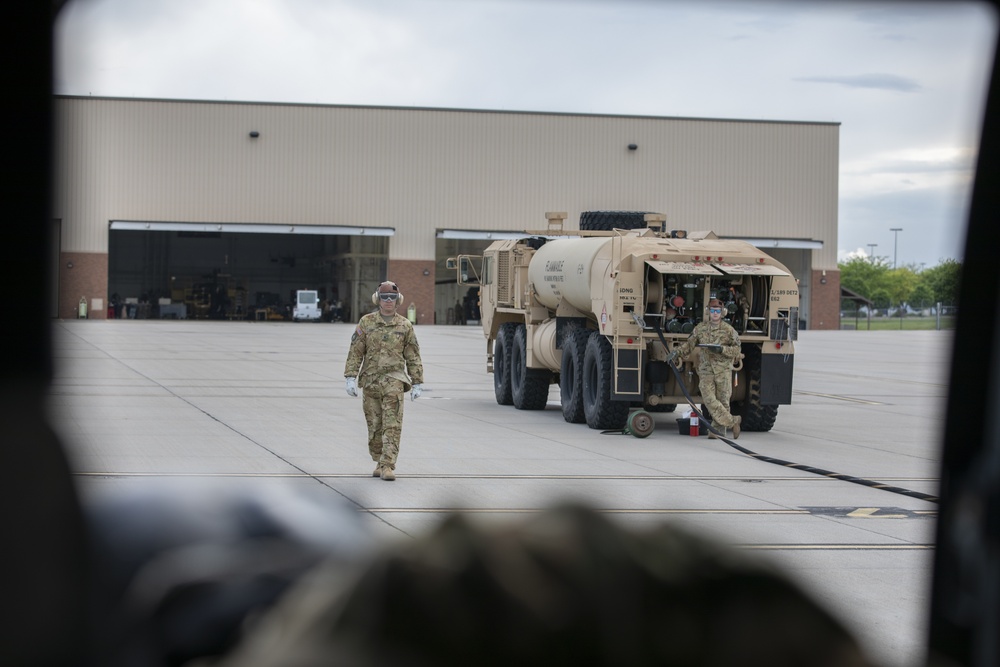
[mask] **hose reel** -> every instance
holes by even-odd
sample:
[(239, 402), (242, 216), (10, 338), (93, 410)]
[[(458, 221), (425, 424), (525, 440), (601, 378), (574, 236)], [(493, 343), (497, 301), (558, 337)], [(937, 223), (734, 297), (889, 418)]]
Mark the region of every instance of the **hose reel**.
[(625, 429), (626, 432), (638, 438), (644, 438), (649, 436), (653, 431), (655, 427), (655, 422), (651, 414), (643, 410), (636, 410), (631, 413), (628, 418)]

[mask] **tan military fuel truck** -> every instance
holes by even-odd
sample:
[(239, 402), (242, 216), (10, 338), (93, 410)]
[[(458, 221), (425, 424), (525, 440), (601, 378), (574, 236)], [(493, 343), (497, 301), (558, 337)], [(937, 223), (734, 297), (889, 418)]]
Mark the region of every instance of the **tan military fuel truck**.
[(547, 213), (548, 229), (493, 243), (480, 255), (463, 255), (447, 260), (462, 285), (480, 285), (481, 322), (486, 339), (487, 372), (493, 372), (496, 402), (530, 411), (546, 407), (551, 383), (559, 385), (563, 418), (598, 429), (624, 429), (632, 411), (668, 412), (689, 401), (700, 404), (696, 354), (683, 360), (677, 373), (666, 362), (668, 352), (685, 341), (696, 324), (707, 317), (707, 301), (718, 297), (725, 305), (725, 318), (741, 336), (742, 356), (734, 362), (733, 414), (741, 415), (743, 431), (770, 431), (780, 404), (790, 404), (794, 348), (798, 325), (798, 285), (788, 269), (748, 242), (722, 239), (712, 232), (666, 231), (664, 215), (634, 212), (596, 211), (581, 214), (580, 230), (563, 230), (566, 213)]

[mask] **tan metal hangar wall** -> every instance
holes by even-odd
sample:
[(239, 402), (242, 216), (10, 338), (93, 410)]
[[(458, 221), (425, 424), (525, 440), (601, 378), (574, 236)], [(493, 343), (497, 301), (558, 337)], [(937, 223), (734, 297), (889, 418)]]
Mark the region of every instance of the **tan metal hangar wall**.
[(568, 211), (571, 227), (582, 210), (644, 210), (666, 213), (669, 228), (713, 230), (726, 236), (820, 240), (824, 248), (813, 251), (812, 268), (836, 269), (839, 124), (431, 109), (72, 97), (57, 97), (57, 189), (54, 214), (62, 222), (63, 252), (107, 252), (109, 220), (393, 227), (390, 259), (434, 259), (436, 230), (515, 230), (544, 228), (546, 211)]

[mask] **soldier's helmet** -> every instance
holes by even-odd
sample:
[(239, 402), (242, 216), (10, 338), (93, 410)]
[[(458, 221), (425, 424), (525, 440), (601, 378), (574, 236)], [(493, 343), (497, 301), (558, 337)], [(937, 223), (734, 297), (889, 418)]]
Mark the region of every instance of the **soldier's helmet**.
[(399, 291), (397, 284), (391, 281), (385, 281), (380, 284), (378, 289), (372, 295), (372, 302), (377, 305), (379, 304), (382, 294), (395, 294), (397, 298), (394, 301), (397, 306), (403, 303), (403, 295)]

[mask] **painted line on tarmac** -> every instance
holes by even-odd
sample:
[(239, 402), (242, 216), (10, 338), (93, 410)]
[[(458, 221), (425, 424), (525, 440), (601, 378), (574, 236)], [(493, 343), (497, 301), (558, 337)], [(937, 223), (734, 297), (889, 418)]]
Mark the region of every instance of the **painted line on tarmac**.
[(853, 403), (868, 405), (884, 405), (884, 403), (880, 402), (854, 398), (838, 395), (821, 393), (817, 392), (803, 391), (796, 390), (794, 393), (801, 395), (803, 395), (826, 398)]
[[(687, 514), (788, 515), (807, 515), (811, 513), (807, 510), (787, 509), (761, 509), (757, 510), (749, 509), (597, 509), (593, 511), (603, 514), (617, 514), (664, 515)], [(531, 514), (548, 511), (543, 508), (368, 508), (360, 511), (371, 513), (386, 514), (427, 514), (446, 513), (469, 514)]]
[(874, 550), (883, 551), (935, 550), (935, 545), (931, 544), (776, 544), (754, 545), (744, 544), (742, 545), (734, 545), (738, 548), (748, 550), (814, 551), (825, 550), (850, 551), (870, 551)]
[(797, 368), (795, 370), (795, 374), (810, 374), (824, 378), (837, 377), (867, 381), (876, 381), (889, 383), (895, 385), (904, 384), (928, 386), (941, 388), (947, 390), (949, 386), (947, 382), (933, 382), (872, 375), (830, 372), (826, 370)]
[(295, 473), (254, 473), (250, 472), (242, 473), (206, 472), (96, 472), (78, 472), (72, 472), (72, 476), (85, 477), (121, 478), (166, 477), (215, 478), (304, 478), (313, 479), (319, 477), (369, 477), (371, 474), (315, 475), (301, 472)]
[[(736, 481), (748, 483), (775, 481), (839, 481), (834, 479), (814, 475), (802, 476), (760, 476), (749, 478), (745, 476), (699, 475), (595, 475), (527, 474), (483, 474), (418, 473), (404, 475), (408, 479), (458, 479), (533, 480), (640, 480), (667, 481)], [(312, 479), (333, 478), (369, 478), (371, 473), (309, 473), (297, 472), (291, 473), (241, 472), (230, 473), (220, 472), (144, 472), (122, 471), (78, 471), (71, 474), (81, 477), (154, 477), (231, 478), (308, 478)], [(939, 483), (939, 478), (915, 477), (874, 477), (877, 481), (896, 482), (916, 482)]]
[(897, 519), (920, 518), (935, 518), (938, 514), (938, 510), (913, 510), (896, 507), (847, 507), (824, 506), (820, 507), (804, 507), (814, 515), (853, 519)]
[[(936, 517), (936, 511), (916, 511), (893, 507), (880, 508), (808, 507), (797, 509), (745, 509), (723, 508), (614, 508), (595, 509), (597, 513), (621, 515), (796, 515), (823, 516), (853, 519), (897, 519), (930, 518)], [(406, 508), (383, 507), (381, 508), (360, 508), (358, 511), (376, 514), (437, 514), (441, 513), (456, 514), (531, 514), (545, 511), (545, 508), (455, 508), (412, 507)]]

